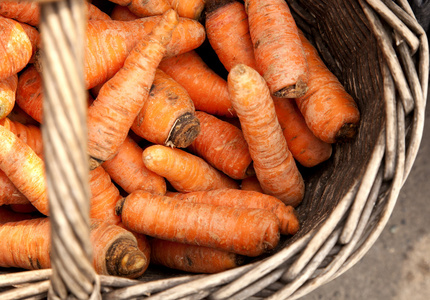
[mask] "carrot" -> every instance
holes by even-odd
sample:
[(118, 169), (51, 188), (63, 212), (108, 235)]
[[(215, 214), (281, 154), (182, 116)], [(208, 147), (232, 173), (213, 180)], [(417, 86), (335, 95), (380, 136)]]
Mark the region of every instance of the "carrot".
[(143, 150), (129, 135), (121, 145), (117, 154), (114, 158), (104, 162), (102, 166), (112, 179), (115, 182), (128, 193), (130, 193), (136, 190), (144, 190), (156, 194), (164, 195), (166, 191), (166, 183), (164, 178), (153, 172), (147, 169), (143, 162), (142, 157)]
[(14, 19), (20, 22), (30, 24), (28, 25), (37, 26), (39, 23), (40, 14), (39, 7), (39, 3), (32, 1), (22, 1), (8, 0), (0, 1), (0, 15), (4, 17)]
[(244, 263), (244, 257), (237, 254), (212, 248), (195, 245), (191, 245), (154, 238), (150, 240), (152, 250), (151, 259), (151, 263), (165, 266), (170, 268), (193, 273), (215, 273), (220, 272), (237, 267)]
[(206, 13), (205, 26), (208, 40), (219, 59), (228, 72), (234, 65), (240, 63), (245, 64), (255, 69), (257, 68), (255, 59), (253, 46), (249, 30), (248, 18), (246, 12), (244, 3), (233, 0), (210, 0), (206, 2)]
[(231, 104), (228, 92), (227, 83), (224, 79), (207, 66), (207, 65), (195, 51), (191, 51), (169, 58), (164, 59), (160, 64), (159, 68), (169, 75), (186, 89), (194, 103), (195, 109), (216, 115), (227, 116), (234, 116), (235, 114)]
[[(10, 267), (21, 268), (29, 270), (51, 268), (50, 254), (51, 244), (50, 222), (48, 217), (41, 217), (32, 219), (6, 223), (0, 225), (0, 237), (2, 241), (0, 245), (0, 267)], [(93, 248), (93, 265), (96, 272), (102, 275), (110, 275), (135, 278), (142, 274), (143, 267), (147, 260), (143, 253), (137, 249), (137, 245), (135, 237), (128, 231), (120, 227), (96, 220), (92, 220), (90, 229), (91, 241)]]
[(35, 153), (33, 149), (9, 130), (3, 126), (0, 126), (0, 168), (17, 188), (39, 211), (45, 215), (49, 215), (49, 209), (46, 188), (46, 183), (44, 169), (44, 164), (41, 158)]
[(149, 90), (154, 79), (156, 68), (166, 52), (166, 46), (170, 41), (172, 36), (172, 32), (178, 23), (178, 14), (172, 9), (165, 13), (157, 26), (155, 26), (152, 32), (141, 40), (130, 53), (123, 66), (108, 82), (104, 84), (95, 100), (88, 109), (87, 128), (88, 126), (88, 151), (94, 164), (92, 168), (105, 161), (114, 157), (127, 135), (132, 125), (148, 96)]
[(20, 139), (25, 143), (39, 156), (43, 156), (43, 144), (42, 135), (41, 131), (39, 127), (31, 124), (27, 125), (22, 124), (19, 122), (10, 120), (9, 118), (5, 118), (0, 121), (0, 125), (4, 127), (13, 133)]
[(135, 191), (119, 202), (117, 206), (117, 214), (121, 215), (122, 222), (128, 229), (161, 239), (214, 248), (247, 256), (257, 256), (275, 247), (278, 243), (280, 238), (279, 229), (279, 221), (273, 213), (262, 209), (236, 208), (206, 204), (188, 202), (164, 196), (155, 195), (142, 191)]
[(0, 81), (0, 120), (6, 118), (12, 110), (15, 104), (16, 93), (18, 81), (18, 74), (14, 74), (10, 76), (1, 80)]
[(25, 213), (15, 212), (10, 206), (2, 205), (4, 206), (0, 206), (0, 226), (3, 224), (10, 222), (14, 222), (31, 219), (35, 217), (31, 214), (29, 213)]
[(254, 191), (262, 193), (264, 193), (263, 189), (262, 189), (257, 177), (254, 175), (255, 176), (250, 176), (241, 180), (241, 182), (240, 189), (246, 191)]
[(286, 203), (295, 207), (300, 203), (304, 195), (304, 182), (293, 157), (290, 152), (278, 121), (272, 97), (266, 83), (256, 70), (242, 64), (237, 64), (230, 72), (228, 76), (228, 86), (233, 106), (238, 115), (244, 136), (248, 144), (250, 154), (253, 160), (254, 170), (264, 192), (274, 196)]
[(199, 121), (195, 115), (195, 110), (193, 102), (185, 89), (171, 77), (161, 70), (157, 68), (148, 98), (134, 121), (131, 128), (133, 132), (152, 143), (181, 148), (185, 148), (190, 145), (199, 133), (200, 129)]
[(110, 14), (111, 19), (114, 20), (125, 21), (129, 21), (134, 20), (140, 18), (132, 12), (130, 10), (127, 6), (117, 5), (119, 4), (115, 5), (114, 6)]
[(296, 98), (296, 102), (310, 129), (318, 138), (328, 143), (342, 142), (350, 140), (356, 136), (360, 119), (360, 113), (354, 99), (346, 91), (335, 75), (327, 68), (321, 59), (317, 51), (304, 36), (301, 32), (300, 35), (301, 39), (309, 66), (310, 74), (308, 85), (310, 90), (303, 96)]
[(0, 61), (2, 62), (0, 66), (0, 80), (6, 79), (22, 70), (28, 63), (32, 55), (32, 48), (31, 41), (21, 25), (17, 22), (11, 19), (0, 17), (0, 29), (1, 33), (0, 40), (2, 51), (0, 51)]
[[(4, 1), (0, 1), (0, 16), (13, 19), (20, 22), (25, 23), (32, 26), (38, 26), (40, 21), (40, 8), (38, 2), (30, 1), (2, 0)], [(86, 8), (86, 12), (88, 19), (103, 19), (107, 20), (111, 18), (110, 17), (94, 5), (86, 1), (84, 1)]]
[(316, 137), (308, 127), (305, 120), (293, 99), (273, 98), (277, 117), (284, 135), (286, 139), (288, 147), (294, 157), (302, 166), (309, 167), (315, 166), (325, 161), (331, 157), (332, 152), (332, 148), (331, 144), (322, 141)]
[(193, 153), (203, 158), (214, 167), (223, 172), (233, 179), (241, 179), (254, 174), (251, 157), (248, 149), (248, 145), (241, 130), (235, 126), (219, 119), (214, 116), (197, 110), (196, 115), (200, 122), (201, 132), (188, 148)]
[(250, 35), (254, 46), (254, 52), (257, 69), (266, 81), (271, 93), (275, 96), (283, 98), (293, 98), (301, 96), (306, 92), (308, 79), (308, 67), (296, 24), (288, 6), (284, 0), (270, 0), (264, 1), (250, 0), (246, 0), (245, 5), (248, 17)]
[(9, 114), (8, 117), (11, 121), (18, 122), (24, 125), (28, 125), (39, 126), (39, 123), (26, 113), (19, 105), (15, 105), (12, 110)]
[(42, 123), (43, 98), (42, 85), (42, 78), (40, 74), (34, 65), (29, 65), (26, 69), (22, 71), (18, 77), (18, 84), (16, 94), (16, 103), (21, 109), (35, 120), (40, 123)]
[(202, 203), (234, 207), (259, 208), (268, 210), (274, 213), (278, 218), (280, 222), (280, 230), (281, 234), (292, 235), (296, 233), (299, 229), (299, 222), (295, 210), (292, 206), (286, 205), (278, 199), (272, 196), (257, 192), (233, 189), (216, 189), (218, 190), (191, 192), (192, 193), (177, 193), (169, 192), (165, 195), (178, 199), (195, 203)]
[(115, 213), (115, 207), (118, 200), (122, 198), (118, 189), (114, 184), (111, 179), (108, 173), (104, 170), (102, 166), (99, 166), (89, 172), (89, 185), (91, 194), (90, 203), (90, 218), (102, 220), (111, 224), (118, 225), (121, 221), (119, 217)]
[(167, 0), (170, 4), (171, 7), (177, 11), (179, 16), (192, 19), (199, 20), (203, 11), (205, 7), (206, 0)]
[(4, 172), (0, 170), (0, 206), (2, 205), (17, 204), (25, 204), (29, 203), (29, 200), (23, 195), (9, 178)]
[(41, 43), (41, 39), (39, 31), (34, 27), (25, 23), (19, 22), (29, 39), (32, 46), (32, 55), (29, 61), (29, 63), (33, 63), (34, 62), (36, 58), (35, 57), (37, 52), (40, 47)]
[(110, 1), (119, 5), (127, 7), (131, 12), (139, 17), (145, 17), (150, 16), (161, 15), (167, 11), (173, 8), (170, 5), (168, 0), (153, 0), (149, 1), (145, 0), (144, 1), (140, 0), (110, 0)]
[(150, 170), (166, 178), (175, 189), (180, 192), (188, 192), (202, 190), (207, 190), (223, 188), (239, 188), (238, 183), (220, 171), (212, 167), (203, 159), (195, 155), (188, 153), (183, 150), (159, 145), (153, 145), (148, 147), (144, 150), (142, 155), (145, 166)]

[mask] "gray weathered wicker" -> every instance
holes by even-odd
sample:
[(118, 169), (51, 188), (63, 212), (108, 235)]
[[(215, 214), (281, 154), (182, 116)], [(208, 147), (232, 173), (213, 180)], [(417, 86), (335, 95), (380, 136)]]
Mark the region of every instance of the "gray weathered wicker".
[(63, 0), (41, 3), (41, 31), (45, 50), (43, 59), (44, 87), (46, 91), (44, 136), (52, 226), (52, 270), (17, 272), (0, 275), (0, 299), (15, 299), (24, 297), (129, 299), (139, 297), (153, 299), (297, 299), (339, 276), (362, 258), (379, 236), (391, 215), (400, 191), (412, 167), (421, 141), (429, 78), (429, 58), (428, 41), (424, 31), (415, 19), (407, 0), (287, 0), (299, 26), (317, 47), (327, 65), (338, 77), (358, 103), (362, 117), (358, 136), (353, 142), (335, 145), (332, 159), (304, 175), (307, 190), (304, 200), (298, 208), (302, 228), (293, 238), (284, 238), (278, 248), (264, 257), (235, 269), (211, 275), (191, 275), (149, 272), (138, 280), (96, 275), (91, 266), (91, 248), (88, 242), (89, 231), (87, 174), (85, 100), (82, 71), (83, 33), (83, 0)]

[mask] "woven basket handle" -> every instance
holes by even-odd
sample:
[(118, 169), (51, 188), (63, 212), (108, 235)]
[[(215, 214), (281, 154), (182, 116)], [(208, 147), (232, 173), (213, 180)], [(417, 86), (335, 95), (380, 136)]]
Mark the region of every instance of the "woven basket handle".
[(42, 72), (44, 95), (44, 121), (42, 128), (51, 225), (51, 254), (52, 274), (48, 295), (50, 299), (64, 298), (95, 299), (100, 298), (100, 284), (99, 279), (93, 268), (90, 238), (89, 202), (90, 196), (88, 178), (89, 168), (88, 164), (86, 119), (87, 105), (83, 72), (84, 60), (85, 22), (86, 24), (84, 0), (64, 0), (60, 1), (40, 1), (40, 28), (42, 40)]

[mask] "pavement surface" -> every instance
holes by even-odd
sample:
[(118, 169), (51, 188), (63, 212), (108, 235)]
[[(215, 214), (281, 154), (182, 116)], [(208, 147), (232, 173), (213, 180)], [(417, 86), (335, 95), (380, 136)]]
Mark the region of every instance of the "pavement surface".
[(400, 193), (394, 210), (389, 221), (378, 239), (372, 247), (360, 261), (342, 275), (301, 298), (301, 300), (318, 300), (325, 299), (336, 300), (340, 299), (357, 300), (430, 300), (430, 106), (427, 104), (425, 127), (421, 145), (412, 170)]

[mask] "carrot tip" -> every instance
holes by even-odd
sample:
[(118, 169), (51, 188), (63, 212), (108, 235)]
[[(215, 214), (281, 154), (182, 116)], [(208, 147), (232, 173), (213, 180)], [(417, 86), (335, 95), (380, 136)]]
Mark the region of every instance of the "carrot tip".
[(110, 246), (107, 252), (106, 257), (106, 266), (109, 274), (115, 276), (119, 276), (131, 278), (135, 278), (141, 275), (146, 270), (147, 259), (143, 253), (139, 250), (136, 244), (133, 240), (129, 239), (118, 239)]
[(121, 216), (124, 203), (125, 203), (126, 198), (121, 198), (117, 203), (115, 207), (115, 213), (117, 216)]
[(347, 142), (354, 138), (356, 135), (358, 131), (358, 124), (348, 123), (343, 125), (342, 126), (336, 135), (335, 140), (338, 143), (342, 143)]
[(285, 98), (296, 98), (304, 96), (308, 90), (308, 86), (307, 86), (306, 82), (301, 79), (299, 79), (296, 84), (291, 86), (285, 87), (273, 93), (274, 97)]
[(189, 146), (194, 140), (200, 132), (200, 123), (197, 117), (193, 114), (187, 112), (178, 118), (175, 122), (173, 126), (165, 143), (166, 146), (181, 148), (185, 148)]
[(103, 161), (93, 157), (89, 157), (89, 166), (90, 170), (93, 170), (100, 166), (103, 162)]

